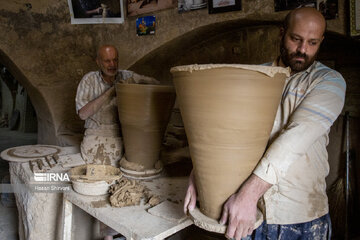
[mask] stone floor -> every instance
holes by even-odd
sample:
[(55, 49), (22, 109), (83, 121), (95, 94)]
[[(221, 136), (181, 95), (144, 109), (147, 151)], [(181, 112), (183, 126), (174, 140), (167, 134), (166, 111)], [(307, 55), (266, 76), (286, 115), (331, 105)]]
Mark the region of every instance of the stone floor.
[[(14, 200), (13, 195), (8, 193), (0, 193), (1, 197), (0, 206), (0, 239), (14, 240), (18, 240), (18, 220), (17, 211)], [(37, 143), (37, 133), (24, 133), (17, 131), (12, 131), (8, 129), (4, 128), (0, 128), (0, 152), (8, 148), (24, 145), (31, 145)], [(8, 162), (0, 158), (0, 183), (5, 183), (9, 181), (9, 167)]]

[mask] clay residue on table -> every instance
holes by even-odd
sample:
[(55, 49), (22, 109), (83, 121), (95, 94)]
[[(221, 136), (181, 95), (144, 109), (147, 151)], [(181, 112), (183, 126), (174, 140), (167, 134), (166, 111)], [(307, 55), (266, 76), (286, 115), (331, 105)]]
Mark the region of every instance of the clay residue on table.
[(121, 174), (120, 169), (114, 167), (109, 165), (98, 165), (88, 164), (86, 165), (82, 165), (71, 169), (70, 172), (70, 176), (72, 181), (90, 182), (103, 181), (110, 183), (121, 178)]
[(105, 207), (108, 203), (108, 201), (106, 200), (101, 200), (97, 201), (93, 201), (91, 202), (91, 206), (94, 208), (100, 208)]
[(123, 178), (118, 181), (118, 183), (111, 186), (109, 191), (111, 195), (110, 198), (110, 202), (111, 206), (116, 207), (122, 207), (129, 206), (140, 205), (141, 199), (153, 206), (161, 202), (159, 196), (152, 196), (147, 188), (143, 185), (137, 181), (131, 179)]

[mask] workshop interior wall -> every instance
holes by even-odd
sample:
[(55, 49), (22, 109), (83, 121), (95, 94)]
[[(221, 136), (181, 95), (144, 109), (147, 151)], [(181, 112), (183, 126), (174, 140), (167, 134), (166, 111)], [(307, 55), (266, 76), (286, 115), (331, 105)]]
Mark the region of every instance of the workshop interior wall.
[[(0, 29), (4, 34), (0, 41), (0, 62), (8, 68), (11, 73), (26, 90), (35, 109), (38, 121), (38, 143), (72, 145), (80, 142), (84, 124), (75, 113), (74, 100), (78, 83), (86, 72), (97, 69), (94, 59), (98, 45), (108, 43), (116, 45), (119, 50), (120, 68), (129, 68), (139, 73), (155, 77), (165, 84), (171, 84), (170, 68), (177, 65), (199, 63), (241, 63), (256, 64), (270, 61), (275, 58), (278, 52), (278, 25), (287, 12), (274, 12), (273, 0), (257, 1), (243, 0), (243, 10), (239, 11), (209, 15), (206, 9), (179, 14), (175, 8), (154, 13), (157, 19), (156, 35), (137, 37), (135, 29), (135, 17), (127, 17), (124, 24), (71, 25), (67, 1), (37, 0), (30, 3), (26, 1), (8, 1), (3, 3), (0, 12)], [(358, 115), (359, 103), (358, 95), (359, 89), (354, 83), (358, 82), (358, 59), (352, 57), (360, 54), (354, 54), (354, 48), (357, 52), (360, 44), (346, 37), (348, 16), (344, 1), (339, 1), (339, 18), (327, 21), (330, 38), (326, 37), (324, 42), (328, 47), (323, 47), (319, 57), (343, 73), (348, 82), (347, 106), (353, 114)]]
[[(94, 60), (98, 45), (108, 43), (116, 45), (120, 53), (120, 68), (128, 68), (155, 50), (170, 42), (177, 43), (176, 39), (189, 33), (199, 38), (195, 39), (200, 42), (223, 32), (228, 32), (241, 26), (250, 26), (263, 24), (273, 24), (281, 21), (287, 12), (274, 12), (274, 4), (273, 0), (258, 1), (242, 0), (243, 11), (239, 11), (209, 15), (206, 9), (179, 14), (176, 9), (169, 9), (153, 13), (157, 19), (156, 35), (140, 37), (136, 36), (135, 23), (136, 17), (127, 17), (124, 24), (113, 24), (71, 25), (67, 1), (44, 0), (26, 1), (3, 1), (0, 13), (0, 31), (4, 33), (0, 41), (0, 62), (10, 69), (12, 75), (22, 75), (16, 78), (26, 89), (33, 104), (37, 115), (39, 125), (38, 132), (38, 143), (70, 145), (77, 141), (71, 139), (81, 137), (83, 123), (76, 115), (74, 105), (74, 98), (78, 82), (85, 73), (96, 68)], [(344, 4), (339, 0), (339, 19), (329, 20), (328, 25), (330, 30), (342, 34), (346, 33)], [(241, 51), (242, 47), (235, 49), (236, 52)], [(184, 49), (189, 49), (193, 45), (189, 45)], [(176, 56), (176, 53), (169, 53), (169, 55)], [(220, 41), (217, 48), (221, 49)], [(163, 68), (159, 64), (156, 68)], [(202, 35), (196, 34), (198, 30)]]
[[(114, 44), (119, 50), (119, 64), (121, 69), (128, 69), (157, 78), (164, 84), (171, 84), (170, 68), (177, 65), (199, 63), (238, 63), (257, 64), (269, 61), (275, 58), (278, 52), (278, 25), (288, 12), (274, 12), (274, 0), (255, 1), (251, 0), (242, 0), (244, 10), (240, 11), (209, 15), (207, 9), (178, 14), (177, 9), (168, 9), (150, 14), (157, 17), (156, 35), (137, 37), (135, 27), (136, 17), (128, 17), (123, 24), (71, 25), (67, 1), (45, 0), (30, 1), (20, 0), (18, 1), (2, 1), (0, 12), (0, 63), (4, 65), (26, 90), (35, 109), (38, 122), (38, 142), (45, 144), (71, 145), (79, 142), (83, 131), (83, 123), (76, 114), (74, 101), (77, 85), (86, 72), (97, 69), (94, 61), (97, 47), (105, 43)], [(355, 149), (357, 163), (359, 156), (359, 119), (360, 99), (359, 42), (346, 37), (348, 17), (345, 1), (339, 1), (339, 18), (327, 21), (329, 31), (319, 54), (320, 59), (343, 74), (348, 84), (345, 110), (351, 111), (351, 129), (352, 149)], [(341, 146), (343, 136), (343, 120), (341, 116), (333, 127), (330, 136), (329, 154), (331, 170), (328, 180), (329, 186), (338, 179), (339, 160), (345, 149)], [(186, 138), (177, 107), (173, 112), (171, 123), (176, 139), (167, 139), (175, 145), (186, 148)], [(359, 172), (359, 163), (355, 172)], [(356, 185), (360, 186), (359, 179)]]

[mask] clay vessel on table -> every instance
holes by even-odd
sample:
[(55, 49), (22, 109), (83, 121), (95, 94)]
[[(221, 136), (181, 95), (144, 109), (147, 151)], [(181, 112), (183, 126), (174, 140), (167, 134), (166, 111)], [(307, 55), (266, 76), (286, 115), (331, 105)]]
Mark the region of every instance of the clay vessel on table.
[(188, 141), (191, 155), (200, 205), (200, 211), (207, 216), (214, 219), (219, 219), (224, 202), (236, 191), (242, 183), (251, 173), (263, 154), (269, 137), (280, 100), (285, 80), (289, 70), (278, 67), (270, 67), (251, 65), (210, 64), (212, 65), (196, 65), (180, 66), (172, 68), (173, 79)]
[(117, 101), (118, 107), (118, 112), (122, 130), (126, 160), (132, 163), (138, 164), (145, 169), (154, 169), (154, 165), (159, 159), (160, 148), (164, 133), (167, 126), (174, 103), (176, 94), (173, 86), (136, 84), (124, 84), (118, 83), (116, 86)]

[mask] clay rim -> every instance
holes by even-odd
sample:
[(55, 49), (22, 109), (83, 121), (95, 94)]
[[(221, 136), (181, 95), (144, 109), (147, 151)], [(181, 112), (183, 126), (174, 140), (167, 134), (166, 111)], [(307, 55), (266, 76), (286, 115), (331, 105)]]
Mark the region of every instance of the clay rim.
[(287, 68), (275, 66), (254, 65), (238, 64), (194, 64), (192, 65), (185, 65), (173, 67), (170, 70), (171, 73), (180, 72), (188, 72), (206, 70), (210, 69), (225, 68), (234, 68), (247, 70), (251, 70), (259, 72), (265, 74), (270, 77), (274, 77), (275, 74), (280, 73), (286, 74), (287, 77), (291, 76), (290, 75), (290, 69), (288, 66)]
[(174, 91), (175, 93), (175, 89), (174, 86), (170, 85), (165, 85), (147, 84), (134, 84), (132, 83), (128, 84), (120, 83), (116, 83), (117, 86), (121, 86), (121, 88), (140, 88), (149, 89), (151, 88), (160, 89), (164, 91)]
[[(191, 211), (189, 211), (190, 218), (192, 219), (195, 225), (205, 230), (222, 234), (225, 234), (227, 227), (227, 225), (222, 225), (218, 223), (219, 222), (205, 215), (196, 207)], [(254, 230), (260, 226), (263, 222), (264, 221), (262, 212), (258, 209), (257, 208), (256, 221), (254, 224)]]
[(88, 196), (102, 196), (109, 195), (108, 191), (110, 186), (116, 182), (117, 181), (114, 181), (110, 183), (108, 183), (104, 181), (99, 181), (90, 183), (88, 182), (72, 181), (72, 187), (74, 190), (76, 192), (83, 195)]

